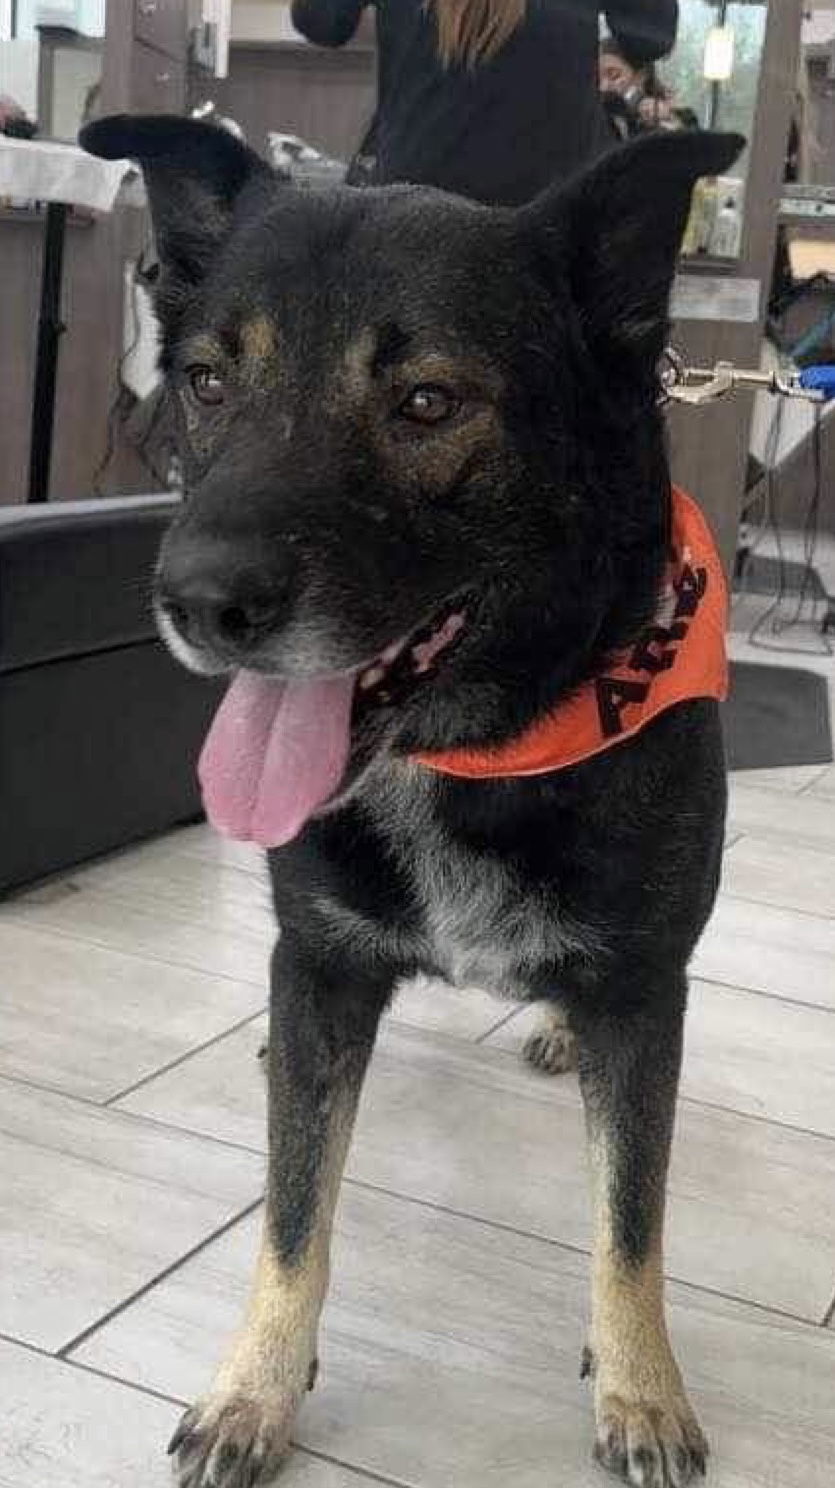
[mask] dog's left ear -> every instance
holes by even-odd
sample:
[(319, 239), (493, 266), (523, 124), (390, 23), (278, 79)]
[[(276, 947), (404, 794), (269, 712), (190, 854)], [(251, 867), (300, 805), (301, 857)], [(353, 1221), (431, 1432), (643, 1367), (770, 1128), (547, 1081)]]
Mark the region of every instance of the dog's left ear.
[(740, 135), (693, 131), (657, 134), (611, 151), (590, 170), (564, 186), (548, 191), (518, 214), (526, 235), (532, 234), (537, 257), (551, 283), (560, 278), (579, 314), (585, 342), (598, 364), (613, 375), (652, 380), (666, 341), (669, 297), (695, 184), (700, 177), (724, 173), (746, 144)]
[(262, 183), (267, 187), (280, 179), (258, 155), (223, 127), (179, 116), (141, 116), (115, 115), (89, 123), (79, 134), (79, 144), (92, 154), (111, 159), (131, 158), (141, 166), (148, 190), (159, 258), (166, 277), (187, 285), (199, 282), (212, 256), (231, 226), (234, 211), (243, 193)]

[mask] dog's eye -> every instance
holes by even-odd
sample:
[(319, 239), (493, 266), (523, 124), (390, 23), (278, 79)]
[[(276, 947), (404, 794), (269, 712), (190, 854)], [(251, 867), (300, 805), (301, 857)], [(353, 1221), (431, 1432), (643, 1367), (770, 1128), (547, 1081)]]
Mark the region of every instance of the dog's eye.
[(213, 406), (222, 403), (224, 396), (224, 387), (223, 380), (215, 370), (207, 366), (196, 366), (189, 369), (187, 375), (189, 388), (195, 399), (202, 404)]
[(436, 425), (452, 417), (459, 409), (460, 403), (451, 392), (437, 384), (424, 384), (414, 388), (399, 406), (398, 412), (401, 417), (423, 425)]

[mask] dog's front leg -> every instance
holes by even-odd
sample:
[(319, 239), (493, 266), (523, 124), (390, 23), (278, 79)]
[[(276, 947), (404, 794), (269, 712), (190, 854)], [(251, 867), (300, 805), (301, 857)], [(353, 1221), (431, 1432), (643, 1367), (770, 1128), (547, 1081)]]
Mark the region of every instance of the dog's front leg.
[(254, 1287), (244, 1325), (208, 1395), (185, 1414), (168, 1448), (176, 1457), (181, 1488), (247, 1488), (271, 1478), (285, 1452), (298, 1406), (316, 1376), (318, 1322), (328, 1283), (330, 1239), (333, 1215), (362, 1081), (392, 980), (378, 976), (372, 979), (324, 965), (289, 937), (281, 939), (274, 960), (269, 1050), (269, 1159), (266, 1209)]
[(596, 1456), (603, 1465), (638, 1488), (680, 1488), (705, 1472), (707, 1446), (688, 1400), (669, 1342), (664, 1312), (663, 1231), (666, 1181), (680, 1066), (686, 992), (683, 981), (651, 1002), (610, 1017), (584, 1018), (578, 1028), (580, 1078), (586, 1107), (594, 1212), (591, 1369), (594, 1374), (596, 1421)]

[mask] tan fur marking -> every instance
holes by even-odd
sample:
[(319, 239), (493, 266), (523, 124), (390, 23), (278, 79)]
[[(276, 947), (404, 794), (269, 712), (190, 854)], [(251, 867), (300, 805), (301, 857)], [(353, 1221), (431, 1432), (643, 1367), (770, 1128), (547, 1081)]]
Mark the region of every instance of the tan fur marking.
[(210, 1393), (187, 1414), (198, 1443), (206, 1443), (206, 1481), (213, 1480), (213, 1464), (222, 1462), (224, 1452), (257, 1453), (266, 1471), (277, 1467), (287, 1448), (298, 1407), (315, 1376), (319, 1318), (328, 1286), (331, 1227), (356, 1109), (356, 1096), (345, 1094), (332, 1112), (326, 1156), (321, 1174), (312, 1232), (301, 1259), (286, 1266), (275, 1252), (266, 1215), (255, 1278), (243, 1328), (219, 1370)]
[(243, 356), (250, 361), (265, 364), (275, 355), (278, 345), (278, 327), (267, 315), (260, 315), (243, 324), (240, 334), (241, 345)]
[(669, 1349), (664, 1315), (662, 1241), (663, 1214), (658, 1215), (649, 1253), (643, 1265), (637, 1266), (625, 1262), (617, 1255), (611, 1202), (612, 1182), (606, 1135), (594, 1132), (589, 1142), (594, 1219), (592, 1286), (593, 1338), (599, 1368), (605, 1360), (607, 1370), (620, 1376), (618, 1387), (629, 1384), (631, 1393), (644, 1382), (651, 1388), (669, 1378), (669, 1364), (678, 1373)]
[(346, 347), (340, 371), (340, 379), (350, 397), (358, 400), (365, 399), (372, 384), (372, 367), (375, 349), (375, 337), (371, 328), (366, 328)]
[(606, 1374), (607, 1389), (631, 1399), (655, 1398), (672, 1388), (681, 1390), (681, 1379), (668, 1343), (663, 1300), (663, 1276), (660, 1243), (641, 1268), (625, 1265), (605, 1243), (596, 1242), (594, 1254), (592, 1280), (594, 1346), (599, 1370)]
[(643, 1483), (643, 1468), (632, 1470), (631, 1457), (636, 1450), (653, 1453), (682, 1454), (689, 1465), (675, 1481), (688, 1482), (706, 1457), (708, 1448), (688, 1399), (668, 1337), (664, 1303), (663, 1252), (663, 1201), (659, 1199), (649, 1252), (642, 1265), (631, 1264), (618, 1255), (614, 1239), (609, 1158), (605, 1136), (592, 1131), (589, 1144), (594, 1214), (592, 1281), (592, 1343), (597, 1431), (596, 1455), (614, 1471), (624, 1471), (619, 1452), (627, 1452), (626, 1476), (629, 1483)]
[(274, 1250), (266, 1214), (256, 1272), (242, 1333), (218, 1375), (217, 1386), (223, 1390), (234, 1389), (243, 1376), (252, 1383), (254, 1374), (267, 1389), (279, 1385), (294, 1391), (305, 1389), (310, 1367), (315, 1354), (318, 1323), (329, 1280), (329, 1256), (332, 1224), (357, 1103), (353, 1097), (344, 1097), (331, 1114), (328, 1142), (311, 1233), (301, 1259), (286, 1266)]
[(428, 351), (397, 365), (395, 371), (397, 383), (406, 386), (436, 382), (466, 389), (476, 387), (496, 397), (501, 390), (502, 381), (495, 366), (487, 360), (471, 354), (459, 356), (441, 351)]

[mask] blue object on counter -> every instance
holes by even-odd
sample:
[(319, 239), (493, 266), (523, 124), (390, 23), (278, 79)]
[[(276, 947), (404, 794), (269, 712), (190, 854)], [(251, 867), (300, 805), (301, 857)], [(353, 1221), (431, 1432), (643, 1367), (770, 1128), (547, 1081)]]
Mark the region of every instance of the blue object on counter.
[(799, 375), (800, 386), (807, 390), (821, 392), (827, 401), (835, 399), (835, 365), (820, 365), (803, 368)]

